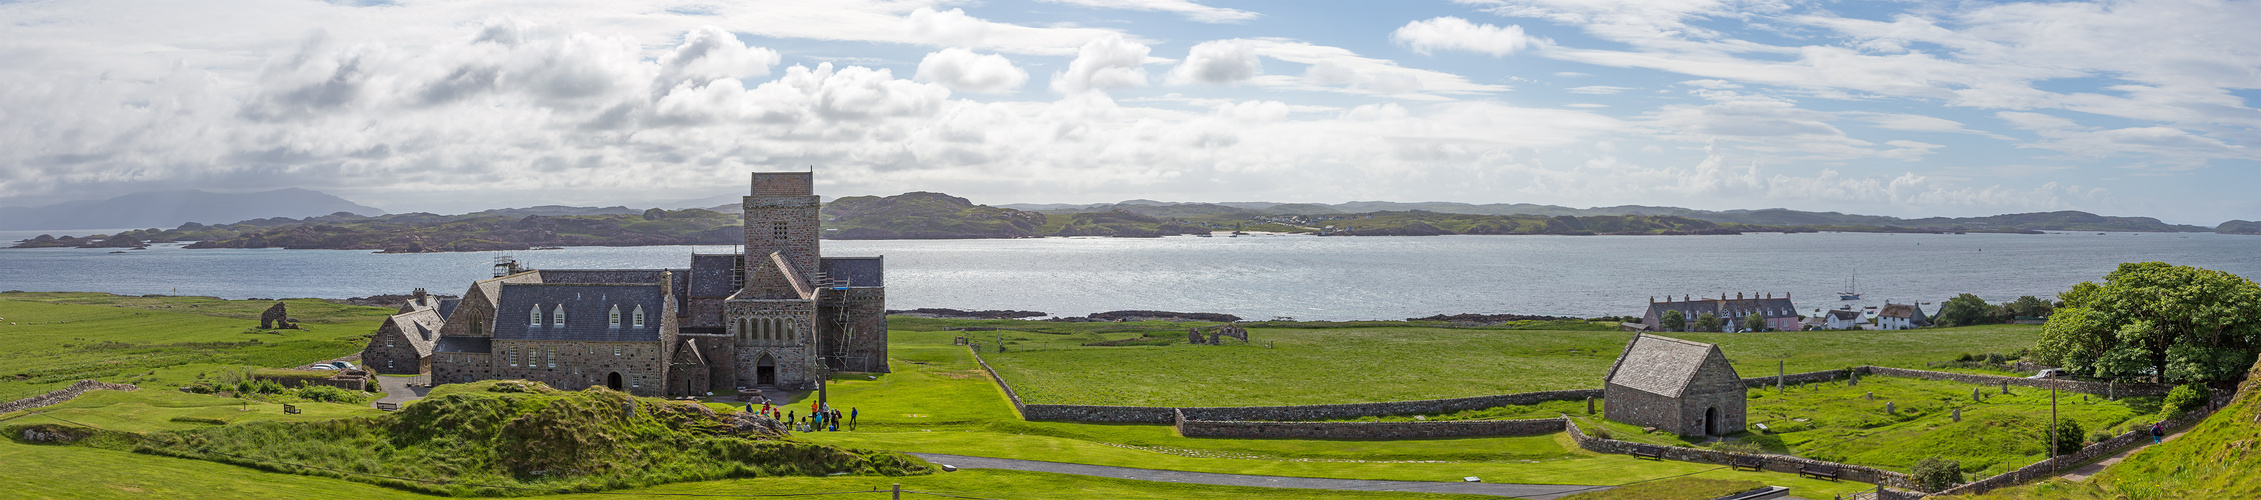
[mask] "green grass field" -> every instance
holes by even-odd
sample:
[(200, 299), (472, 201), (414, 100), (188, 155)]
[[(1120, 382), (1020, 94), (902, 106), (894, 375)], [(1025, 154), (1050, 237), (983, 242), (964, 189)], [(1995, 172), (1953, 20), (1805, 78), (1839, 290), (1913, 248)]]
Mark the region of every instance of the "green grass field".
[[(1250, 344), (1214, 346), (1183, 344), (1185, 324), (1158, 323), (1088, 324), (1080, 331), (1034, 322), (924, 320), (896, 325), (897, 331), (971, 326), (1041, 328), (1048, 331), (956, 332), (992, 348), (1002, 336), (1006, 352), (985, 349), (983, 355), (1028, 403), (1151, 406), (1264, 406), (1438, 399), (1535, 391), (1595, 388), (1632, 334), (1615, 331), (1496, 329), (1389, 326), (1355, 326), (1336, 328), (1250, 328)], [(1743, 334), (1672, 334), (1679, 338), (1718, 344), (1744, 377), (1773, 376), (1779, 360), (1793, 373), (1867, 365), (1922, 368), (1926, 362), (1950, 360), (1964, 353), (2009, 352), (2030, 347), (2041, 330), (2031, 325), (1992, 326), (1889, 332), (1786, 332)], [(1179, 343), (1157, 346), (1083, 346), (1090, 342), (1133, 338), (1150, 332)]]
[(198, 376), (234, 366), (285, 367), (356, 353), (393, 309), (342, 305), (315, 299), (286, 299), (291, 316), (303, 320), (307, 330), (258, 330), (258, 316), (272, 301), (228, 301), (205, 297), (130, 297), (90, 293), (0, 292), (0, 373), (0, 401), (18, 399), (65, 387), (82, 378), (167, 389), (198, 381)]

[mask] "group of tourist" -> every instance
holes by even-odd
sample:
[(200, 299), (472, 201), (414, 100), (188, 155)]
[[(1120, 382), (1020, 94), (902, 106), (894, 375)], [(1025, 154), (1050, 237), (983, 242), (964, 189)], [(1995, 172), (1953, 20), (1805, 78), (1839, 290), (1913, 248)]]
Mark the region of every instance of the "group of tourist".
[(792, 426), (796, 432), (839, 431), (844, 422), (851, 431), (855, 429), (858, 413), (857, 408), (851, 407), (845, 412), (826, 404), (811, 401), (811, 413), (807, 415), (798, 414), (796, 410), (787, 410), (774, 405), (765, 396), (758, 411), (754, 409), (752, 403), (747, 403), (747, 411), (766, 417), (785, 422)]

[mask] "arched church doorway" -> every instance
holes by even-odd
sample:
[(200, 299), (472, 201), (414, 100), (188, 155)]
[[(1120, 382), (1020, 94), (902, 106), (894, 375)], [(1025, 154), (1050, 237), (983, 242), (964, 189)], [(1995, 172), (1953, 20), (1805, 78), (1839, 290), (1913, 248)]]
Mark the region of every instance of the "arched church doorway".
[(617, 372), (611, 372), (607, 378), (607, 387), (614, 390), (622, 390), (623, 386), (623, 380), (621, 374)]
[(1704, 433), (1707, 435), (1716, 435), (1721, 434), (1718, 422), (1719, 412), (1717, 407), (1707, 407), (1704, 419)]
[(759, 357), (756, 364), (755, 371), (757, 385), (764, 386), (776, 385), (776, 373), (775, 360), (769, 354), (765, 353)]

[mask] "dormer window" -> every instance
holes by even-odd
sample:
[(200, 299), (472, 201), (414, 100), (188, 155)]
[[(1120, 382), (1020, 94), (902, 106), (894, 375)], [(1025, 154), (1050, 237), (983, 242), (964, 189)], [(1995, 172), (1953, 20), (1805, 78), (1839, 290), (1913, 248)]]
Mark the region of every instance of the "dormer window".
[(645, 325), (645, 314), (640, 305), (637, 305), (632, 314), (633, 326), (636, 328), (643, 328)]
[(556, 327), (564, 327), (566, 323), (565, 310), (561, 303), (553, 309), (552, 318), (552, 324)]
[(621, 325), (621, 312), (617, 305), (613, 305), (608, 314), (608, 324), (610, 328), (619, 328)]
[(539, 327), (542, 323), (542, 318), (538, 306), (538, 304), (529, 310), (529, 327)]

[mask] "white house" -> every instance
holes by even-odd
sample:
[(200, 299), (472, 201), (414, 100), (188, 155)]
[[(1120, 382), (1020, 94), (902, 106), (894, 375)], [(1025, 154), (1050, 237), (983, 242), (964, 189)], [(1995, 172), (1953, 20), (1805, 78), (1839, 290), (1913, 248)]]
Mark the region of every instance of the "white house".
[(1827, 314), (1827, 320), (1826, 327), (1833, 330), (1852, 329), (1858, 328), (1864, 323), (1861, 312), (1849, 310), (1829, 310)]

